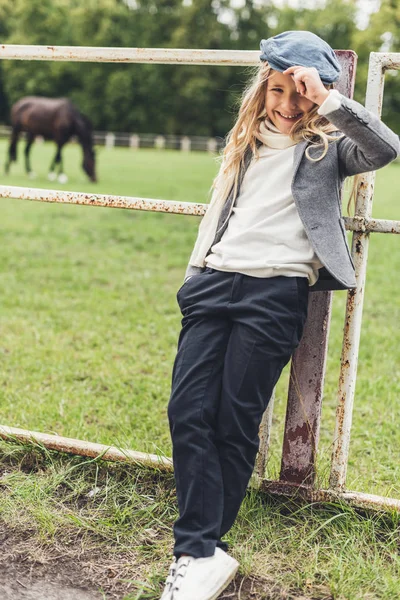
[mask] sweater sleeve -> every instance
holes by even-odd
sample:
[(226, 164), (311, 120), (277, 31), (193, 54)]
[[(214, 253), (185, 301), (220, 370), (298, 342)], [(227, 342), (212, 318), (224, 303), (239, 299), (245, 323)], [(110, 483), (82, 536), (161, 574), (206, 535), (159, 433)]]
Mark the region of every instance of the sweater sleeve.
[(376, 116), (360, 104), (343, 96), (336, 90), (332, 90), (328, 97), (318, 109), (318, 113), (323, 115), (341, 131), (344, 135), (336, 142), (338, 146), (339, 166), (341, 173), (345, 177), (379, 169), (394, 160), (400, 153), (400, 146), (399, 137)]
[(323, 116), (327, 116), (329, 113), (339, 109), (341, 105), (341, 97), (340, 93), (336, 90), (330, 90), (328, 96), (324, 102), (320, 106), (317, 112)]

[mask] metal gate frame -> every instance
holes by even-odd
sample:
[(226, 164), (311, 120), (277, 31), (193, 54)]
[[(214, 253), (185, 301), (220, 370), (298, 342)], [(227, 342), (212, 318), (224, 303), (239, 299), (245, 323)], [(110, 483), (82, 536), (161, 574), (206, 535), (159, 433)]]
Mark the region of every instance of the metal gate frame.
[[(355, 387), (369, 240), (369, 233), (400, 233), (400, 221), (371, 219), (375, 172), (362, 175), (357, 197), (354, 218), (345, 218), (346, 229), (353, 231), (352, 254), (356, 269), (357, 288), (348, 292), (341, 362), (336, 420), (329, 490), (315, 489), (315, 465), (319, 434), (321, 406), (331, 310), (332, 292), (318, 292), (310, 294), (309, 315), (301, 343), (292, 360), (280, 480), (270, 482), (264, 478), (272, 414), (272, 401), (264, 416), (260, 434), (260, 448), (255, 471), (259, 488), (270, 493), (287, 496), (297, 496), (313, 502), (342, 501), (365, 508), (400, 510), (400, 499), (389, 498), (357, 492), (344, 491), (345, 485)], [(0, 59), (38, 60), (208, 65), (253, 66), (259, 62), (259, 51), (158, 49), (138, 48), (114, 48), (2, 45), (0, 49)], [(133, 197), (83, 193), (8, 186), (0, 186), (0, 197), (39, 201), (89, 205), (202, 216), (208, 208), (205, 204)], [(127, 461), (171, 471), (173, 467), (171, 459), (156, 455), (124, 450), (110, 446), (0, 425), (0, 438), (36, 443), (54, 450), (113, 461)], [(384, 74), (387, 69), (400, 69), (400, 53), (371, 53), (365, 106), (380, 117), (383, 94)], [(342, 65), (343, 74), (336, 87), (349, 98), (353, 95), (357, 57), (353, 51), (335, 51)]]

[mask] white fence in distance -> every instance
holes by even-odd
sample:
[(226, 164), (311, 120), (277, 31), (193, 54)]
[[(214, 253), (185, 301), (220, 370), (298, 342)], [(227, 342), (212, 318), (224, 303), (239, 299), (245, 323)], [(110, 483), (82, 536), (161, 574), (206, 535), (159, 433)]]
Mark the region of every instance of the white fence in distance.
[[(185, 152), (194, 151), (206, 151), (212, 153), (218, 153), (224, 146), (224, 139), (204, 136), (180, 136), (143, 133), (144, 134), (94, 131), (94, 144), (98, 146), (105, 146), (106, 148), (121, 147), (128, 147), (132, 149), (146, 148), (167, 149), (181, 150)], [(11, 130), (9, 126), (0, 126), (0, 138), (9, 138)]]

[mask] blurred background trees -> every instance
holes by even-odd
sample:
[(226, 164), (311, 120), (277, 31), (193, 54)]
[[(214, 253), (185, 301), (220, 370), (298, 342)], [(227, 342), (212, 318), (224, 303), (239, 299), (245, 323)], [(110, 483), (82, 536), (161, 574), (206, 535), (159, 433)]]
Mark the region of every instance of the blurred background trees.
[[(258, 50), (260, 39), (291, 29), (308, 29), (321, 36), (335, 48), (354, 49), (359, 56), (357, 75), (356, 99), (364, 102), (369, 55), (371, 51), (400, 51), (400, 0), (380, 0), (380, 10), (369, 15), (360, 27), (360, 8), (369, 1), (335, 0), (317, 3), (314, 9), (299, 1), (296, 8), (266, 0), (87, 0), (83, 3), (79, 0), (0, 0), (0, 35), (2, 43), (13, 44), (75, 45), (132, 47), (198, 48)], [(232, 125), (235, 107), (250, 70), (236, 67), (152, 65), (11, 61), (0, 62), (0, 121), (7, 123), (10, 105), (23, 95), (69, 96), (91, 118), (96, 129), (105, 130), (176, 134), (223, 136)], [(386, 81), (383, 119), (397, 131), (400, 127), (400, 74), (389, 71)]]

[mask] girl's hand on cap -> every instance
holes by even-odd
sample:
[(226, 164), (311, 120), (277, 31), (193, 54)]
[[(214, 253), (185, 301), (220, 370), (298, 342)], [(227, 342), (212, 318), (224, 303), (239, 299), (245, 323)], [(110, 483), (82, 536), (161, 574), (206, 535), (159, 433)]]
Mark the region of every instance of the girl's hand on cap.
[(295, 84), (297, 92), (301, 95), (318, 105), (321, 105), (329, 95), (329, 91), (325, 87), (321, 80), (317, 69), (313, 67), (293, 66), (283, 71), (284, 76), (285, 74), (291, 75)]

